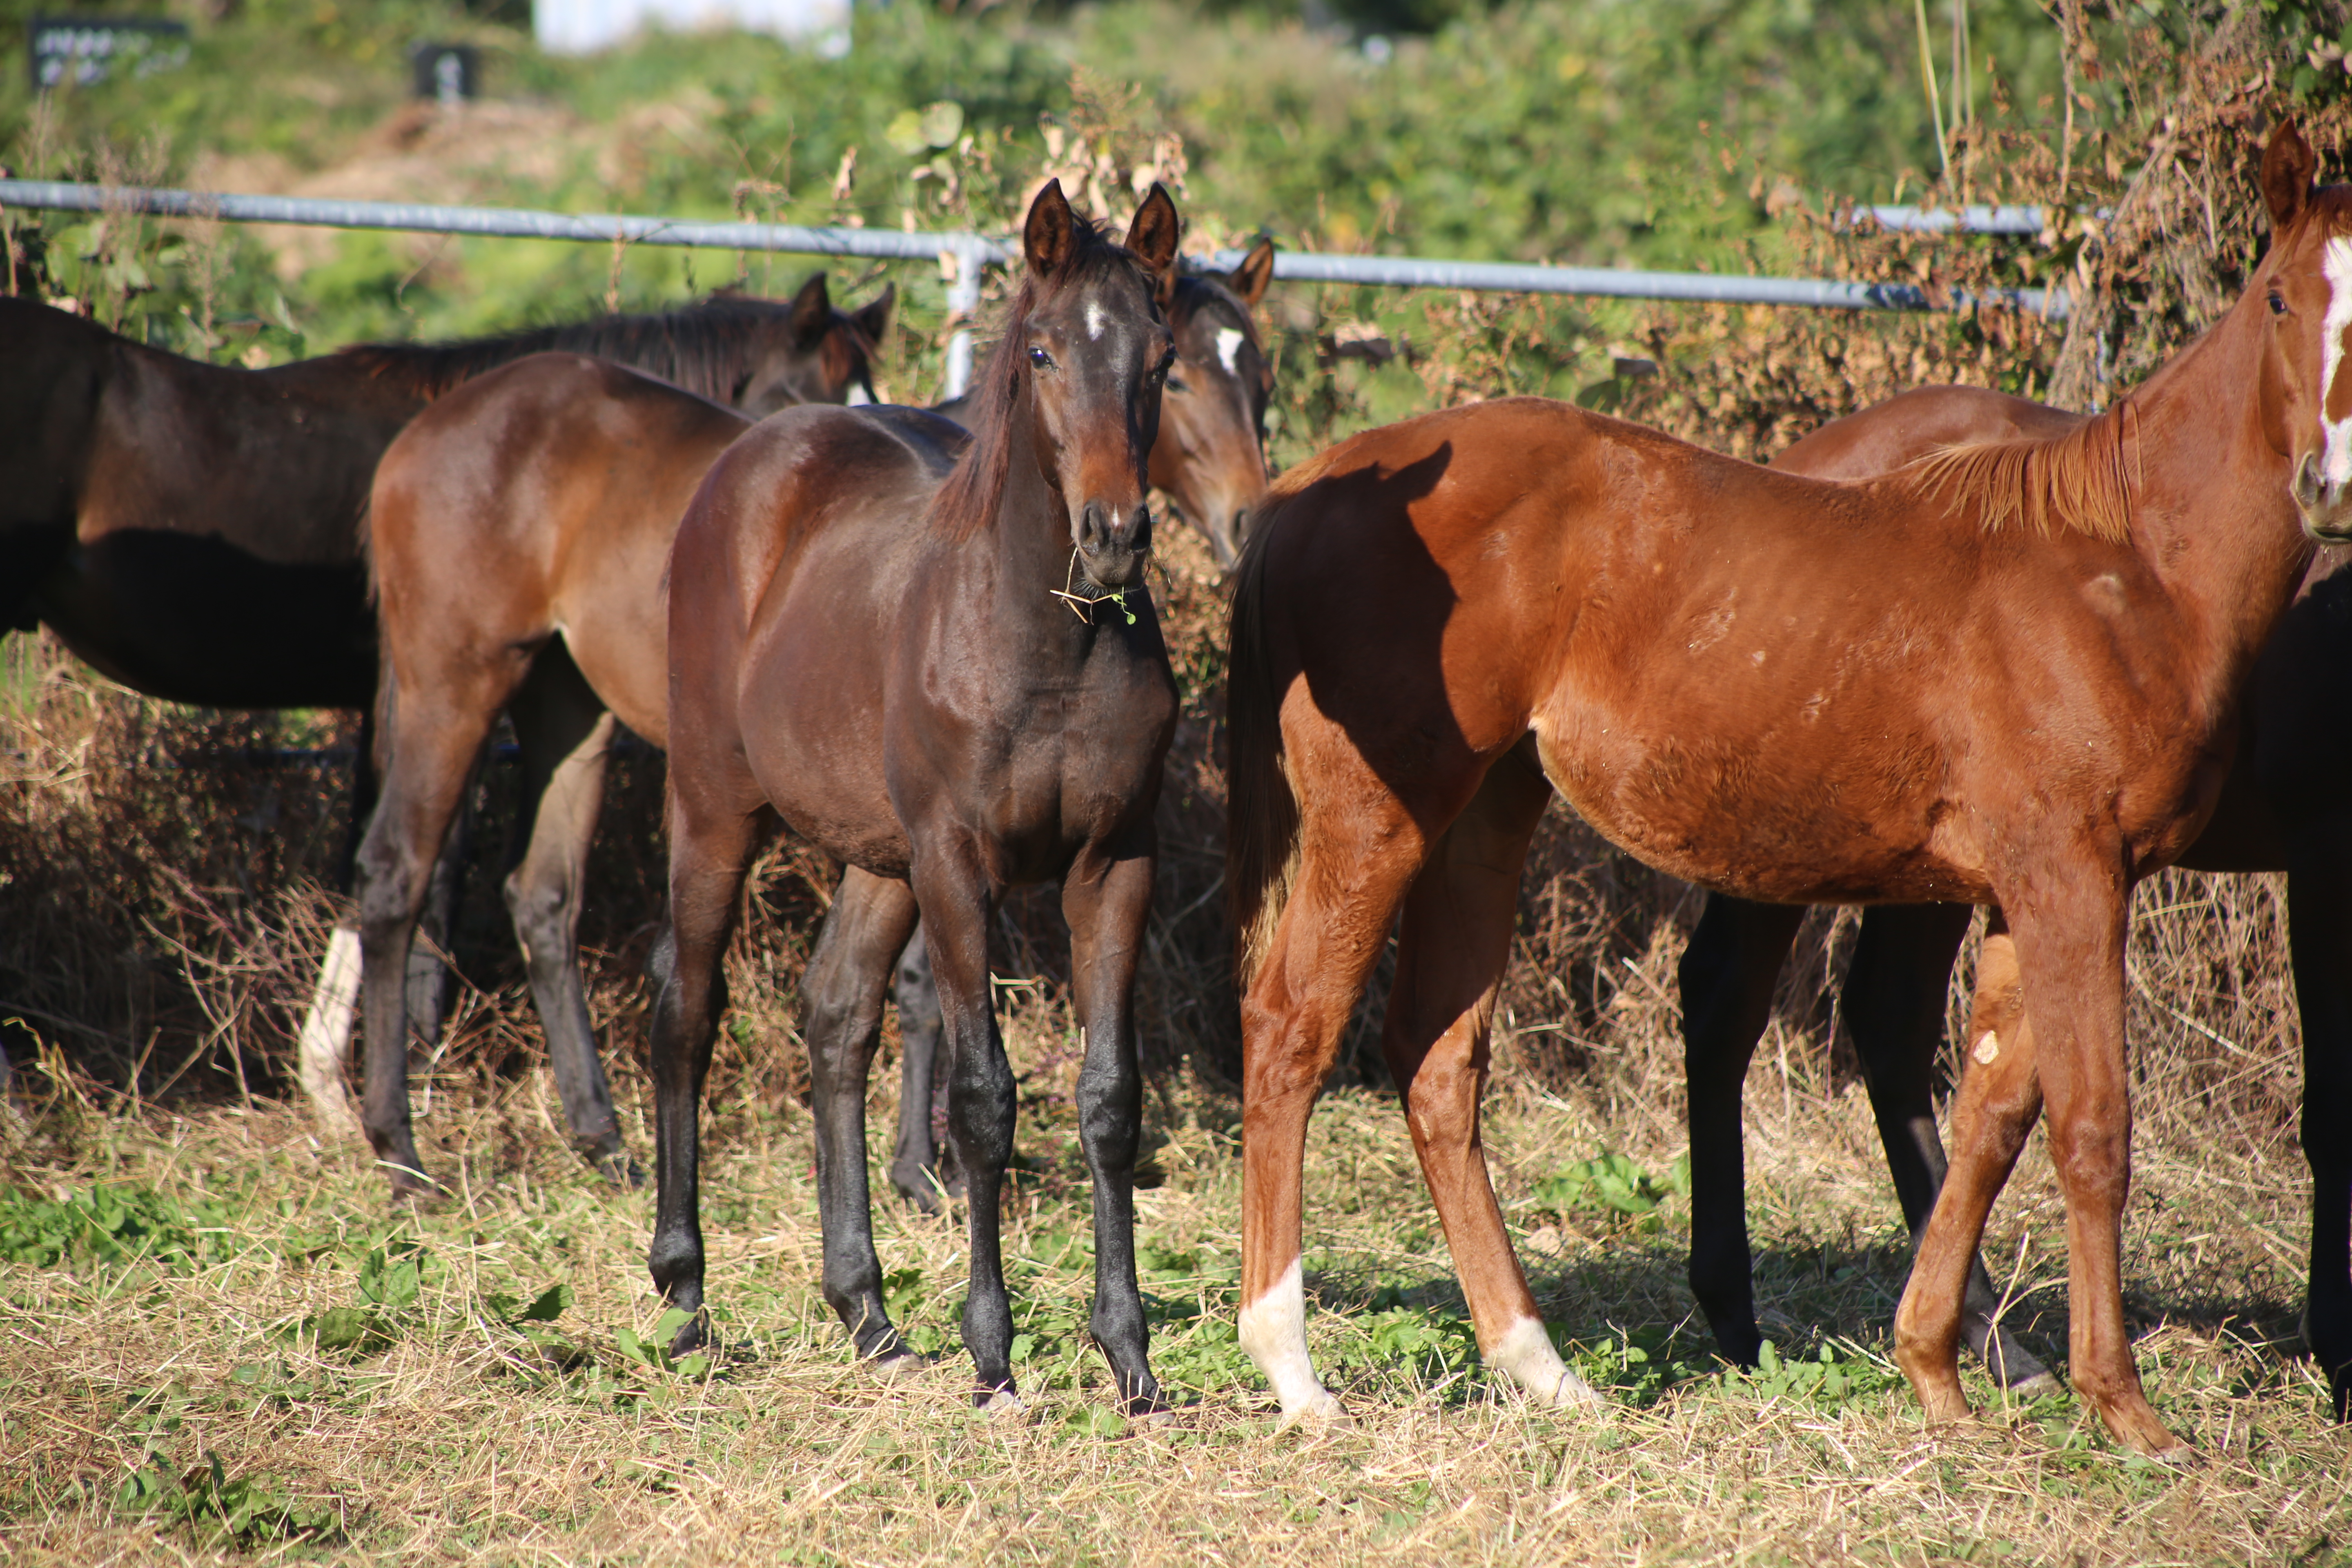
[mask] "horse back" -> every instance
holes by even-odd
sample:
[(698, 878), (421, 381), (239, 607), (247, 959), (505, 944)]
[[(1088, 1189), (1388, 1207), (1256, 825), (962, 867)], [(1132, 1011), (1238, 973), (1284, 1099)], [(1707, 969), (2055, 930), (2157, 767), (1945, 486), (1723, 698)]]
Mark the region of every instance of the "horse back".
[(926, 560), (929, 500), (968, 439), (961, 427), (918, 410), (805, 405), (783, 410), (753, 426), (716, 461), (696, 491), (679, 528), (668, 571), (672, 791), (737, 811), (772, 802), (795, 827), (845, 859), (885, 871), (903, 867), (905, 835), (891, 812), (884, 775), (883, 719), (894, 629), (903, 629), (915, 583)]

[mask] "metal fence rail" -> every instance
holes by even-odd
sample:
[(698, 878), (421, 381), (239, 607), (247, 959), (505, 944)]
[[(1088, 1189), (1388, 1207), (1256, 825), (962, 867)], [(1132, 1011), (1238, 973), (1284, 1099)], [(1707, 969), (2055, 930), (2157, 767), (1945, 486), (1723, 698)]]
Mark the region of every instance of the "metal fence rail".
[[(90, 212), (124, 211), (166, 216), (593, 242), (709, 247), (890, 259), (956, 259), (958, 274), (950, 307), (969, 310), (976, 305), (979, 268), (1013, 259), (1006, 247), (980, 234), (783, 225), (303, 198), (0, 179), (0, 205)], [(1722, 274), (1509, 264), (1283, 250), (1276, 255), (1274, 277), (1286, 280), (1855, 310), (1930, 310), (1940, 305), (1916, 286)], [(2034, 208), (1968, 208), (1958, 213), (1892, 207), (1865, 209), (1887, 226), (1999, 233), (2039, 232), (2041, 214)], [(2003, 307), (2055, 318), (2065, 314), (2065, 294), (2030, 289), (1950, 295), (1939, 308)], [(1212, 258), (1215, 265), (1234, 267), (1242, 254), (1233, 250)]]

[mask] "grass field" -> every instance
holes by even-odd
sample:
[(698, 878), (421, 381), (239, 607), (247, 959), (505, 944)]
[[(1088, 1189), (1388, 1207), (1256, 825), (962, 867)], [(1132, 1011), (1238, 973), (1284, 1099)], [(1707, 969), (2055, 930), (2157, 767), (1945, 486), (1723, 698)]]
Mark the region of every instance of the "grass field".
[[(705, 1213), (722, 1352), (672, 1367), (650, 1349), (659, 1311), (643, 1271), (651, 1196), (601, 1185), (562, 1146), (543, 1079), (435, 1080), (423, 1142), (451, 1197), (429, 1213), (393, 1214), (357, 1150), (321, 1143), (301, 1114), (268, 1100), (172, 1114), (61, 1093), (13, 1134), (0, 1209), (0, 1551), (24, 1563), (307, 1559), (493, 1563), (2010, 1561), (2088, 1563), (2352, 1562), (2346, 1432), (2324, 1422), (2320, 1382), (2293, 1352), (2305, 1179), (2291, 1141), (2221, 1135), (2183, 1159), (2166, 1116), (2144, 1138), (2125, 1258), (2141, 1363), (2166, 1419), (2196, 1436), (2209, 1462), (2183, 1475), (2118, 1456), (2065, 1396), (2006, 1407), (1973, 1375), (1980, 1423), (1931, 1434), (1885, 1353), (1904, 1254), (1863, 1097), (1768, 1044), (1749, 1086), (1753, 1207), (1773, 1366), (1750, 1378), (1717, 1363), (1685, 1286), (1675, 1085), (1620, 1076), (1613, 1094), (1502, 1094), (1490, 1123), (1500, 1186), (1556, 1337), (1612, 1400), (1598, 1416), (1534, 1410), (1484, 1375), (1393, 1100), (1352, 1089), (1326, 1100), (1309, 1152), (1311, 1338), (1358, 1424), (1323, 1437), (1276, 1431), (1273, 1405), (1234, 1342), (1239, 1223), (1233, 1101), (1212, 1086), (1176, 1080), (1156, 1096), (1140, 1225), (1156, 1368), (1183, 1404), (1168, 1426), (1130, 1431), (1104, 1406), (1101, 1364), (1081, 1340), (1091, 1260), (1059, 1016), (1034, 1003), (1013, 1010), (1013, 1046), (1024, 1075), (1023, 1163), (1007, 1225), (1026, 1414), (993, 1421), (971, 1411), (953, 1323), (962, 1291), (961, 1226), (884, 1202), (877, 1232), (895, 1312), (941, 1363), (918, 1381), (887, 1387), (859, 1370), (813, 1286), (818, 1254), (808, 1118), (798, 1107), (714, 1106)], [(1997, 1218), (1988, 1257), (2042, 1342), (2063, 1346), (2062, 1212), (2037, 1142)]]

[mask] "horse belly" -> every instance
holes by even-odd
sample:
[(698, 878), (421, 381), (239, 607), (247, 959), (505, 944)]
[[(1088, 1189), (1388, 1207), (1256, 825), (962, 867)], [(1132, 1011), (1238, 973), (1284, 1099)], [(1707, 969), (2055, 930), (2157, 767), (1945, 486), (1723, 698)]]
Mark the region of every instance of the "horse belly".
[(1801, 903), (1973, 901), (1984, 896), (1985, 882), (1952, 817), (1937, 808), (1936, 757), (1924, 750), (1877, 755), (1837, 744), (1800, 754), (1768, 732), (1745, 728), (1643, 727), (1618, 712), (1593, 712), (1538, 721), (1538, 748), (1547, 773), (1565, 799), (1597, 832), (1645, 864), (1705, 887), (1762, 901)]
[(227, 708), (364, 707), (373, 700), (376, 666), (375, 620), (367, 604), (365, 569), (355, 560), (314, 563), (266, 562), (211, 536), (118, 528), (79, 546), (36, 593), (36, 610), (74, 652), (110, 677), (148, 694), (176, 701)]

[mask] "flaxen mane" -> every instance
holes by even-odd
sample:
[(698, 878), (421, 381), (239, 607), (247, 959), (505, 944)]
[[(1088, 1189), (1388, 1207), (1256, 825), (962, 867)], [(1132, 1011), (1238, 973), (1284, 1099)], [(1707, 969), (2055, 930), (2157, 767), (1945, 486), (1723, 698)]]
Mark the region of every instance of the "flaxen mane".
[(966, 538), (995, 518), (1007, 482), (1012, 457), (1010, 426), (1027, 383), (1026, 322), (1042, 298), (1121, 265), (1141, 268), (1125, 245), (1108, 240), (1098, 226), (1074, 213), (1075, 240), (1063, 265), (1048, 277), (1025, 277), (1010, 300), (1001, 333), (977, 374), (962, 421), (972, 437), (957, 465), (935, 494), (931, 509), (932, 523), (953, 538)]
[[(731, 404), (758, 364), (768, 332), (790, 330), (793, 303), (732, 296), (717, 298), (673, 311), (653, 314), (623, 314), (446, 343), (363, 343), (342, 350), (372, 374), (403, 379), (426, 397), (436, 396), (477, 375), (530, 354), (546, 352), (574, 353), (623, 363), (713, 401)], [(850, 332), (870, 357), (875, 348), (846, 315), (835, 311), (830, 327)]]
[(2018, 523), (2046, 538), (2065, 530), (2119, 543), (2129, 542), (2134, 499), (2144, 475), (2137, 416), (2129, 396), (2099, 416), (2061, 435), (1958, 445), (1929, 453), (1906, 467), (1922, 495), (1955, 505), (1977, 504), (1987, 531)]

